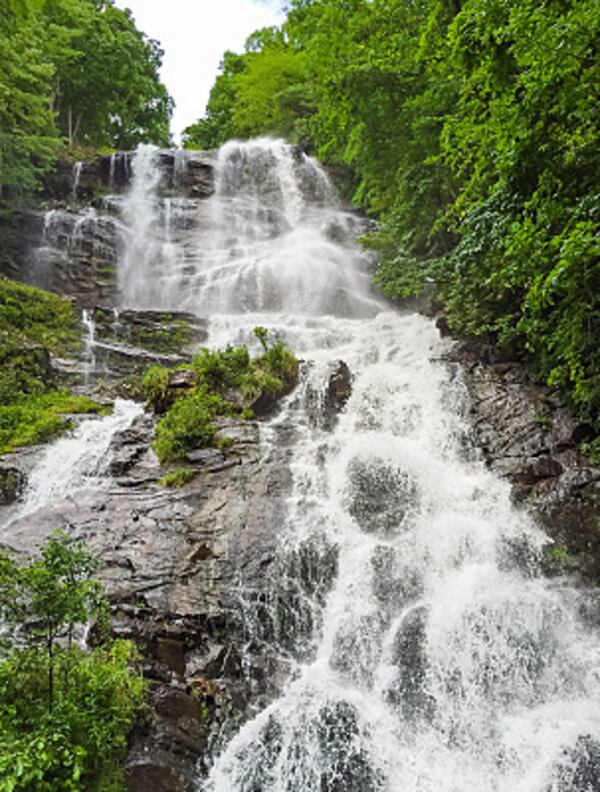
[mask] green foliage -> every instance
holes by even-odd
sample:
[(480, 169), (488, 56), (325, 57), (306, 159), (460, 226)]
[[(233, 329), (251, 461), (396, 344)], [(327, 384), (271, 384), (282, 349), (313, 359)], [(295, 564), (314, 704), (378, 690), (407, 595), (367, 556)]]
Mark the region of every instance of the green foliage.
[(268, 350), (268, 332), (267, 328), (260, 326), (256, 326), (253, 331), (255, 336), (259, 341), (264, 351)]
[(79, 339), (79, 317), (70, 301), (39, 289), (0, 277), (0, 356), (18, 348), (36, 345), (45, 348), (54, 354), (61, 355), (73, 350)]
[[(441, 0), (293, 0), (281, 30), (268, 29), (250, 38), (244, 55), (228, 54), (227, 65), (213, 89), (226, 137), (274, 132), (301, 139), (329, 164), (349, 166), (354, 173), (355, 203), (378, 215), (383, 222), (367, 244), (381, 254), (376, 282), (392, 299), (415, 295), (429, 278), (436, 281), (453, 330), (486, 337), (531, 363), (539, 378), (566, 391), (580, 417), (600, 428), (600, 244), (598, 234), (600, 219), (600, 118), (597, 101), (600, 90), (600, 61), (597, 50), (600, 28), (597, 0), (466, 0), (461, 3)], [(281, 103), (287, 90), (304, 97), (299, 105)], [(272, 104), (266, 108), (264, 92), (268, 83)]]
[(156, 365), (150, 367), (145, 374), (142, 381), (142, 387), (147, 403), (155, 409), (166, 397), (171, 375), (170, 370), (160, 365)]
[(242, 56), (226, 51), (221, 64), (221, 72), (212, 88), (205, 116), (184, 130), (183, 143), (186, 148), (215, 148), (233, 137), (245, 139), (264, 134), (284, 136), (296, 142), (308, 142), (308, 120), (314, 108), (314, 101), (305, 53), (288, 47), (281, 33), (274, 28), (266, 28), (253, 34), (246, 43), (246, 51)]
[(229, 412), (227, 403), (219, 396), (208, 392), (205, 387), (200, 386), (190, 395), (175, 402), (157, 425), (154, 447), (161, 462), (168, 462), (180, 459), (189, 451), (196, 448), (210, 445), (215, 437), (216, 431), (213, 423), (214, 417)]
[(0, 404), (0, 456), (19, 447), (44, 443), (56, 437), (71, 426), (70, 422), (61, 417), (65, 415), (103, 413), (104, 407), (86, 396), (76, 396), (63, 389), (57, 389), (38, 395), (23, 396), (12, 404)]
[(72, 304), (67, 300), (35, 288), (0, 278), (0, 455), (21, 446), (45, 442), (53, 438), (69, 426), (61, 414), (91, 413), (101, 411), (101, 406), (88, 398), (69, 394), (66, 390), (56, 387), (56, 378), (50, 366), (50, 354), (65, 355), (79, 348), (80, 319)]
[(129, 12), (116, 8), (112, 0), (21, 0), (18, 4), (4, 1), (0, 4), (0, 199), (19, 198), (38, 187), (40, 175), (50, 170), (65, 137), (69, 144), (99, 147), (132, 148), (142, 141), (168, 145), (172, 102), (159, 78), (162, 53), (157, 43), (137, 30)]
[[(230, 415), (245, 419), (253, 417), (250, 405), (264, 395), (275, 396), (289, 390), (297, 380), (299, 362), (280, 340), (269, 346), (267, 329), (258, 327), (254, 331), (265, 351), (253, 359), (245, 346), (236, 347), (228, 346), (223, 350), (202, 349), (193, 357), (191, 368), (195, 376), (194, 386), (171, 394), (175, 400), (157, 426), (154, 447), (161, 463), (182, 459), (187, 452), (199, 447), (213, 445), (225, 448), (231, 445), (230, 438), (218, 436), (213, 420), (219, 416)], [(169, 385), (172, 372), (166, 368), (155, 366), (148, 370), (144, 380), (145, 391), (149, 402), (158, 411), (162, 411), (169, 400)], [(170, 482), (170, 473), (160, 482), (167, 486), (173, 486)]]
[(591, 441), (582, 443), (579, 448), (580, 452), (586, 457), (591, 464), (600, 464), (600, 436)]
[(192, 480), (196, 474), (195, 471), (187, 467), (179, 467), (168, 472), (160, 479), (159, 484), (166, 488), (178, 488), (183, 486)]
[(126, 747), (127, 736), (143, 704), (146, 684), (131, 668), (137, 659), (132, 645), (125, 641), (106, 642), (88, 654), (73, 642), (75, 626), (86, 624), (91, 618), (104, 618), (108, 611), (98, 582), (91, 576), (97, 564), (87, 548), (58, 533), (43, 547), (39, 558), (21, 564), (7, 552), (0, 555), (0, 613), (4, 622), (20, 630), (19, 648), (8, 646), (0, 665), (0, 789), (42, 792), (58, 789), (79, 792), (90, 789), (123, 789), (119, 763)]

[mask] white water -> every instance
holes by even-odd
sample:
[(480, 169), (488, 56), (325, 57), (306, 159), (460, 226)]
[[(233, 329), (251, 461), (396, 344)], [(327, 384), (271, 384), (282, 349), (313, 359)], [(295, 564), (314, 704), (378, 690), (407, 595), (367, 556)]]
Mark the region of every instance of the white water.
[(129, 427), (135, 417), (143, 412), (142, 405), (128, 400), (116, 399), (112, 414), (102, 417), (84, 419), (72, 433), (59, 439), (47, 447), (42, 458), (34, 468), (29, 478), (22, 505), (17, 516), (21, 517), (36, 511), (59, 500), (76, 495), (78, 491), (84, 488), (101, 486), (105, 483), (110, 460), (109, 448), (112, 440), (117, 433)]
[[(124, 206), (133, 237), (123, 261), (122, 297), (127, 304), (186, 309), (210, 316), (211, 343), (250, 341), (252, 327), (265, 324), (304, 360), (303, 384), (271, 426), (293, 424), (298, 434), (292, 463), (293, 485), (280, 544), (281, 558), (308, 544), (337, 548), (337, 573), (324, 604), (316, 597), (311, 602), (313, 631), (275, 649), (295, 668), (279, 697), (242, 727), (216, 759), (208, 780), (198, 782), (199, 789), (216, 792), (593, 792), (576, 763), (600, 734), (600, 640), (577, 620), (578, 592), (538, 575), (536, 561), (546, 539), (528, 517), (511, 506), (508, 485), (484, 469), (474, 454), (465, 453), (465, 397), (459, 381), (437, 360), (445, 348), (428, 320), (391, 311), (368, 290), (367, 261), (351, 239), (360, 230), (356, 220), (338, 209), (329, 181), (316, 163), (275, 140), (227, 144), (218, 154), (216, 195), (199, 208), (191, 229), (171, 243), (172, 204), (158, 233), (165, 204), (155, 195), (159, 177), (152, 149), (141, 149), (134, 160), (135, 181)], [(322, 393), (333, 363), (344, 359), (354, 375), (352, 396), (332, 432), (313, 419), (306, 409), (311, 393)]]
[(73, 167), (73, 177), (72, 198), (77, 201), (79, 186), (83, 164), (81, 161), (77, 161)]

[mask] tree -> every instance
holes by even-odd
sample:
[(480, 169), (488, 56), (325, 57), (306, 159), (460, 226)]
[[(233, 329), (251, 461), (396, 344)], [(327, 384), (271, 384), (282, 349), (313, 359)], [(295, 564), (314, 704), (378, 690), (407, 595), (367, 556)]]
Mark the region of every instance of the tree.
[(35, 188), (39, 177), (50, 169), (60, 143), (49, 99), (54, 67), (45, 60), (43, 52), (43, 32), (32, 3), (13, 4), (0, 0), (0, 200), (20, 196)]
[(116, 8), (111, 0), (0, 0), (0, 201), (7, 202), (25, 197), (40, 186), (41, 176), (52, 168), (59, 148), (64, 142), (92, 147), (131, 148), (145, 142), (166, 145), (170, 143), (169, 124), (173, 103), (159, 77), (162, 53), (160, 46), (137, 29), (129, 12)]
[(137, 656), (130, 642), (106, 640), (90, 653), (73, 642), (74, 628), (108, 613), (99, 582), (91, 576), (97, 562), (84, 546), (61, 533), (54, 535), (42, 549), (39, 557), (23, 562), (4, 551), (0, 556), (0, 618), (15, 631), (16, 645), (11, 639), (3, 642), (4, 657), (0, 661), (0, 788), (36, 792), (54, 789), (81, 791), (93, 788), (121, 788), (119, 761), (126, 746), (127, 735), (141, 708), (145, 693), (145, 682), (131, 668)]

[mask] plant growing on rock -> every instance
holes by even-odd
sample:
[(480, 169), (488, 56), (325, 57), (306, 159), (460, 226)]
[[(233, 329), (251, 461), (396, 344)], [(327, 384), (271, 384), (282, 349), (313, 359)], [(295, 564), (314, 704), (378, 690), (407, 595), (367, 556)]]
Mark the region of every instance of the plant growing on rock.
[(17, 645), (4, 641), (4, 653), (0, 661), (0, 789), (39, 792), (56, 789), (83, 792), (90, 789), (119, 790), (123, 788), (119, 763), (127, 744), (127, 736), (143, 704), (146, 684), (134, 669), (136, 654), (132, 644), (126, 641), (106, 641), (89, 653), (74, 642), (75, 627), (106, 616), (107, 607), (98, 581), (92, 577), (97, 562), (85, 547), (62, 534), (55, 534), (43, 548), (39, 557), (22, 563), (6, 552), (0, 555), (0, 616), (20, 637)]
[(80, 342), (80, 319), (72, 304), (67, 300), (39, 289), (0, 278), (0, 455), (19, 447), (48, 441), (71, 425), (60, 416), (65, 414), (98, 412), (102, 410), (101, 405), (85, 397), (73, 395), (59, 385), (52, 363), (52, 355), (64, 356), (77, 350)]
[(168, 472), (159, 481), (160, 485), (167, 488), (178, 488), (183, 486), (194, 478), (196, 472), (192, 469), (187, 467), (180, 467)]
[[(299, 362), (280, 340), (268, 346), (266, 328), (257, 328), (255, 332), (260, 339), (264, 352), (252, 359), (247, 348), (228, 346), (222, 350), (201, 349), (192, 359), (191, 367), (174, 371), (158, 366), (149, 369), (144, 379), (144, 387), (148, 401), (156, 412), (166, 412), (157, 425), (154, 447), (161, 462), (168, 462), (183, 458), (188, 451), (202, 446), (215, 445), (224, 448), (231, 444), (224, 438), (218, 437), (214, 421), (217, 417), (228, 415), (244, 419), (252, 416), (252, 407), (262, 400), (271, 399), (289, 392), (296, 382)], [(185, 387), (175, 387), (185, 371)]]

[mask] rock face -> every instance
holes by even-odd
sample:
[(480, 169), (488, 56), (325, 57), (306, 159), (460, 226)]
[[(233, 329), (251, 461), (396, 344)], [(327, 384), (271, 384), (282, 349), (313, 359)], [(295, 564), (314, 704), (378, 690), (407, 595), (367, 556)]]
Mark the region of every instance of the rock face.
[(546, 387), (534, 383), (521, 364), (500, 359), (497, 353), (482, 345), (473, 343), (459, 343), (451, 355), (452, 361), (460, 365), (471, 400), (471, 417), (475, 441), (490, 467), (510, 480), (513, 485), (514, 498), (536, 514), (555, 543), (555, 554), (548, 559), (548, 573), (577, 572), (586, 580), (595, 584), (600, 584), (600, 469), (588, 464), (578, 451), (578, 445), (584, 439), (586, 427), (577, 425), (560, 399)]
[[(123, 194), (130, 186), (133, 171), (131, 151), (118, 153), (77, 164), (59, 163), (57, 170), (46, 178), (40, 208), (16, 213), (0, 218), (0, 274), (74, 298), (80, 307), (90, 309), (97, 305), (117, 305), (117, 288), (116, 265), (125, 243), (120, 216)], [(192, 207), (214, 193), (214, 155), (207, 152), (165, 151), (157, 151), (160, 175), (156, 191), (167, 200), (174, 195), (190, 198)]]
[(83, 491), (15, 521), (10, 528), (10, 546), (29, 553), (59, 527), (69, 526), (69, 531), (85, 540), (101, 560), (100, 576), (113, 606), (115, 635), (132, 638), (143, 653), (145, 674), (150, 683), (150, 714), (133, 736), (126, 768), (128, 790), (140, 792), (151, 787), (156, 792), (193, 791), (196, 768), (216, 734), (227, 735), (246, 715), (247, 709), (272, 690), (276, 672), (264, 643), (257, 641), (251, 649), (239, 605), (242, 598), (265, 596), (276, 581), (265, 575), (273, 561), (289, 478), (286, 460), (290, 443), (283, 430), (275, 445), (259, 446), (259, 424), (224, 419), (218, 430), (235, 442), (225, 451), (204, 448), (186, 462), (197, 475), (180, 490), (166, 490), (157, 483), (164, 472), (150, 447), (155, 419), (144, 414), (130, 428), (114, 438), (110, 471), (114, 477), (106, 489)]
[(169, 311), (131, 310), (120, 311), (104, 307), (97, 307), (84, 313), (87, 335), (87, 339), (83, 350), (80, 371), (88, 392), (94, 392), (89, 386), (99, 384), (111, 386), (112, 391), (125, 396), (129, 395), (121, 386), (132, 379), (139, 379), (151, 365), (158, 364), (172, 368), (188, 361), (194, 349), (207, 338), (206, 322), (192, 314)]

